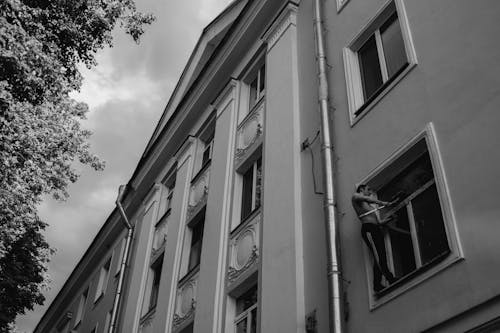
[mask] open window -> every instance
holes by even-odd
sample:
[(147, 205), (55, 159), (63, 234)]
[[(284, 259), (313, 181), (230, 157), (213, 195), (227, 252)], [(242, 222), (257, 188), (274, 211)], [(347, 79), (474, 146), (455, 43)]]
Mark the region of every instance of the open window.
[[(396, 283), (380, 293), (378, 297), (384, 298), (384, 295), (396, 295), (400, 291), (418, 283), (461, 257), (459, 244), (443, 170), (440, 160), (432, 125), (431, 125), (386, 161), (372, 173), (364, 183), (374, 190), (378, 199), (384, 201), (391, 201), (398, 197), (397, 203), (380, 212), (380, 218), (389, 220), (383, 229), (389, 267), (398, 279)], [(367, 259), (367, 271), (372, 274), (371, 265)]]
[(403, 5), (401, 0), (392, 0), (386, 4), (344, 50), (344, 58), (351, 123), (353, 123), (374, 105), (415, 65), (417, 61)]

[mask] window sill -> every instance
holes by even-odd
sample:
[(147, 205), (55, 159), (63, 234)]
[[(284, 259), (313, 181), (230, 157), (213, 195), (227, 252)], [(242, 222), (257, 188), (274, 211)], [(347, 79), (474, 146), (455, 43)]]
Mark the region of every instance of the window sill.
[(73, 328), (73, 330), (78, 330), (81, 325), (82, 320), (81, 319), (77, 322), (76, 322)]
[(102, 293), (94, 300), (94, 309), (97, 305), (101, 300), (104, 296), (104, 292), (100, 292)]
[(146, 314), (143, 315), (140, 319), (139, 324), (142, 325), (148, 320), (154, 316), (156, 309), (156, 305), (152, 307), (151, 307)]
[(254, 209), (245, 219), (241, 220), (239, 224), (234, 227), (230, 233), (230, 237), (231, 236), (237, 233), (249, 222), (253, 220), (256, 216), (260, 214), (261, 210), (261, 207), (257, 207), (259, 208)]
[(179, 286), (183, 285), (186, 281), (190, 280), (192, 277), (198, 273), (200, 268), (200, 264), (197, 265), (190, 270), (180, 279), (179, 280), (178, 284)]
[(200, 169), (192, 179), (191, 182), (191, 184), (193, 184), (199, 179), (206, 169), (208, 169), (211, 163), (211, 159), (210, 159), (204, 163)]
[(369, 305), (370, 311), (374, 311), (374, 310), (395, 298), (403, 294), (442, 271), (446, 269), (450, 266), (464, 259), (464, 258), (455, 253), (451, 251), (438, 257), (424, 266), (402, 277), (393, 284), (374, 294), (371, 288), (369, 288)]
[(380, 100), (396, 86), (416, 65), (416, 63), (408, 63), (400, 69), (399, 73), (395, 74), (392, 78), (383, 84), (364, 104), (354, 111), (350, 109), (350, 114), (351, 128), (381, 101)]

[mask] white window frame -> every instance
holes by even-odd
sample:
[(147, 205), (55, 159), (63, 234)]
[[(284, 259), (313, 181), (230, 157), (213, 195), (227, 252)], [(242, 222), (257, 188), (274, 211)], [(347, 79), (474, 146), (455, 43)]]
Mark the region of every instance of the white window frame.
[(84, 316), (85, 312), (85, 307), (88, 300), (89, 288), (88, 286), (84, 291), (80, 297), (76, 314), (75, 320), (74, 327), (77, 327), (81, 322)]
[[(374, 107), (407, 73), (417, 65), (417, 58), (410, 30), (406, 11), (402, 0), (391, 0), (385, 4), (351, 41), (343, 50), (348, 105), (351, 127)], [(380, 33), (380, 28), (395, 11), (397, 13), (403, 39), (408, 64), (404, 70), (393, 78), (390, 83), (384, 88), (366, 105), (365, 104), (358, 52), (368, 39), (375, 35), (380, 65), (383, 81), (385, 84), (389, 79), (387, 73), (387, 68), (383, 51)], [(355, 113), (362, 107), (364, 107), (363, 111), (358, 114)]]
[[(418, 142), (425, 139), (432, 166), (437, 191), (443, 216), (443, 221), (450, 250), (450, 254), (444, 259), (421, 272), (415, 271), (415, 275), (411, 277), (408, 281), (403, 281), (383, 295), (377, 298), (372, 289), (372, 267), (370, 254), (366, 246), (363, 246), (365, 269), (368, 288), (369, 308), (373, 310), (404, 293), (410, 289), (429, 279), (441, 271), (464, 258), (456, 223), (455, 216), (445, 172), (433, 124), (429, 122), (424, 129), (397, 150), (357, 184), (368, 184), (371, 188), (376, 189), (375, 183), (380, 183), (389, 168), (411, 148)], [(392, 255), (387, 247), (388, 263), (391, 264)]]
[[(242, 82), (240, 93), (241, 95), (238, 110), (238, 124), (243, 123), (246, 118), (251, 114), (253, 110), (260, 106), (265, 97), (267, 88), (267, 66), (265, 60), (265, 53), (262, 52), (255, 56), (256, 60), (247, 65), (250, 69), (246, 71), (241, 80)], [(251, 84), (257, 78), (257, 86), (256, 97), (254, 101), (251, 100)], [(262, 77), (261, 70), (264, 66), (264, 87), (262, 91), (259, 91), (260, 83)]]
[(338, 13), (344, 8), (349, 1), (350, 0), (336, 0), (337, 10)]
[(235, 332), (238, 323), (247, 318), (247, 331), (248, 333), (250, 328), (252, 317), (252, 310), (256, 309), (258, 305), (258, 302), (257, 302), (250, 307), (237, 316), (236, 317), (234, 320), (234, 326)]
[[(240, 223), (244, 222), (252, 213), (256, 208), (257, 183), (258, 161), (261, 160), (261, 174), (262, 172), (262, 160), (260, 156), (252, 162), (251, 166), (244, 171), (241, 175), (242, 181), (241, 191), (240, 210)], [(241, 218), (241, 214), (243, 209), (243, 198), (244, 194), (243, 191), (244, 175), (251, 169), (252, 171), (252, 185), (251, 189), (252, 193), (251, 194), (251, 210), (249, 214), (245, 218)], [(262, 174), (261, 176), (261, 191), (262, 189)]]
[(99, 273), (98, 282), (94, 299), (94, 303), (96, 303), (101, 297), (101, 296), (105, 294), (107, 287), (110, 273), (111, 263), (111, 257), (106, 260), (104, 264), (101, 268)]

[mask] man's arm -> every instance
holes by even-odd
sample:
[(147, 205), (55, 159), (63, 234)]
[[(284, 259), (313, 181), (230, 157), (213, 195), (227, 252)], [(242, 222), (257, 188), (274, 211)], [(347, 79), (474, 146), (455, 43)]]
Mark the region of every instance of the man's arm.
[(355, 193), (352, 198), (354, 200), (352, 201), (363, 202), (374, 203), (380, 205), (387, 206), (391, 204), (390, 202), (389, 202), (378, 200), (374, 198), (360, 194), (361, 193)]

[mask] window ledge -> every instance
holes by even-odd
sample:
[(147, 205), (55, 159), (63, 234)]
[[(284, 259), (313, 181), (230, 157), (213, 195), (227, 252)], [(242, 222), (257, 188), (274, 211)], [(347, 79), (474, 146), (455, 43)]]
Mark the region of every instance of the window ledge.
[(94, 307), (98, 306), (97, 305), (101, 300), (104, 296), (104, 292), (100, 292), (102, 293), (94, 300)]
[(180, 279), (179, 280), (178, 284), (179, 286), (183, 285), (186, 281), (190, 280), (194, 275), (198, 273), (200, 268), (200, 264), (197, 265), (190, 270)]
[(259, 208), (254, 209), (249, 215), (236, 226), (233, 229), (230, 233), (230, 236), (232, 236), (236, 234), (248, 224), (248, 222), (252, 221), (255, 217), (261, 213), (261, 207), (257, 207)]
[(199, 179), (206, 169), (208, 169), (211, 163), (211, 159), (210, 159), (204, 163), (200, 169), (192, 179), (191, 182), (191, 184), (193, 184)]
[(442, 271), (455, 264), (465, 259), (456, 253), (452, 252), (448, 252), (444, 258), (439, 257), (425, 266), (408, 274), (400, 279), (392, 285), (384, 289), (377, 293), (373, 294), (371, 287), (369, 290), (370, 311), (374, 311), (374, 310), (395, 298), (403, 294)]
[(351, 128), (372, 109), (378, 104), (380, 100), (396, 86), (417, 64), (415, 63), (409, 63), (401, 69), (399, 74), (393, 75), (395, 76), (382, 85), (376, 93), (370, 98), (360, 107), (356, 110), (350, 111), (351, 115)]

